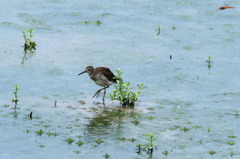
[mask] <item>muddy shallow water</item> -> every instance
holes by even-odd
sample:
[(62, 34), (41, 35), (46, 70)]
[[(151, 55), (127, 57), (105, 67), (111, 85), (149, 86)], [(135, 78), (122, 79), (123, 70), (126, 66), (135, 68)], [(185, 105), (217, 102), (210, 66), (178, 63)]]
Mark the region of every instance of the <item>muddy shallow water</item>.
[[(202, 1), (184, 0), (152, 1), (137, 0), (133, 1), (127, 0), (121, 2), (108, 0), (98, 1), (45, 0), (40, 2), (29, 0), (23, 0), (15, 1), (11, 0), (1, 3), (0, 34), (1, 41), (0, 46), (1, 71), (0, 76), (0, 141), (0, 158), (9, 159), (78, 158), (104, 158), (105, 153), (115, 159), (146, 158), (160, 159), (165, 158), (176, 159), (189, 158), (240, 158), (239, 130), (240, 115), (239, 104), (240, 91), (240, 82), (239, 45), (240, 41), (239, 2), (230, 1), (226, 3), (237, 8), (225, 10), (217, 9), (224, 5), (225, 1), (214, 2), (209, 0)], [(92, 82), (87, 75), (76, 76), (89, 65), (110, 67), (113, 72), (120, 68), (124, 75), (124, 79), (135, 86), (141, 82), (147, 87), (139, 97), (140, 101), (134, 109), (125, 109), (120, 107), (117, 101), (110, 101), (109, 94), (114, 88), (110, 87), (107, 91), (106, 106), (101, 105), (101, 97), (92, 99), (92, 95), (100, 88)], [(37, 44), (37, 49), (35, 53), (27, 55), (24, 64), (20, 64), (24, 55), (23, 48), (24, 41), (21, 31), (24, 27), (25, 31), (31, 28), (35, 30), (33, 39)], [(157, 140), (153, 142), (156, 147), (152, 156), (145, 153), (137, 154), (136, 144), (147, 144), (148, 133), (153, 133)], [(11, 102), (14, 97), (13, 90), (14, 85), (19, 85), (19, 109), (15, 112)], [(212, 67), (208, 68), (206, 61), (210, 55), (213, 59)], [(33, 120), (29, 119), (29, 112), (33, 112)], [(70, 144), (65, 141), (69, 139), (75, 140)]]

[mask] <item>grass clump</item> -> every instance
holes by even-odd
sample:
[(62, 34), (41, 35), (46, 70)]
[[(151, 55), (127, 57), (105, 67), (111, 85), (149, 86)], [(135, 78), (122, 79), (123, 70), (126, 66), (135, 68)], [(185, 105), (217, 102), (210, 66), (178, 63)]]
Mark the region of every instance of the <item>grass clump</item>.
[(141, 91), (144, 87), (144, 85), (142, 84), (138, 84), (138, 90), (136, 91), (132, 91), (133, 87), (130, 86), (130, 82), (125, 82), (122, 80), (123, 78), (122, 72), (119, 70), (118, 69), (115, 73), (116, 77), (115, 78), (117, 81), (117, 85), (114, 86), (115, 90), (113, 90), (113, 94), (110, 94), (110, 96), (112, 100), (116, 100), (120, 101), (120, 104), (124, 107), (134, 107), (135, 103), (139, 101), (138, 98), (138, 97), (141, 93)]

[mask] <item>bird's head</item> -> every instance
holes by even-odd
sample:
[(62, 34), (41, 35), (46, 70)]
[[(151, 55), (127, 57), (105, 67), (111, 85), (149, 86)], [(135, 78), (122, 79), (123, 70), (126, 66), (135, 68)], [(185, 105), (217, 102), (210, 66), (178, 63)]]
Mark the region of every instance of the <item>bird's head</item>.
[(89, 75), (93, 73), (94, 69), (94, 67), (92, 66), (87, 66), (85, 70), (85, 71), (82, 72), (77, 75), (80, 75), (84, 73), (88, 73)]

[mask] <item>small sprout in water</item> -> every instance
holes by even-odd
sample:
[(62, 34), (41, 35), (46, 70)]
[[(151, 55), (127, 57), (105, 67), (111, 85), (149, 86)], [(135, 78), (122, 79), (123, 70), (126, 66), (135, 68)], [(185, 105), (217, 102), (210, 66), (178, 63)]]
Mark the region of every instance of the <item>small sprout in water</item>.
[(95, 25), (99, 25), (103, 23), (99, 20), (98, 19), (95, 23), (97, 24)]
[(201, 128), (200, 126), (196, 125), (192, 128), (198, 129)]
[(150, 120), (154, 119), (156, 117), (150, 116), (146, 117)]
[(55, 133), (51, 134), (56, 137), (57, 136), (60, 134)]
[(111, 157), (109, 154), (105, 153), (106, 154), (102, 157), (106, 157), (104, 158), (107, 159)]
[(137, 149), (137, 152), (135, 153), (141, 154), (142, 146), (144, 145), (140, 144), (138, 144), (136, 145)]
[(69, 138), (65, 140), (68, 144), (70, 144), (74, 142), (75, 141), (71, 138)]
[(186, 50), (190, 50), (193, 49), (189, 46), (184, 46), (184, 49)]
[(137, 140), (135, 138), (131, 138), (127, 140), (130, 140), (128, 141), (134, 142)]
[(215, 153), (217, 152), (212, 150), (208, 152), (211, 156), (212, 155), (217, 154)]
[(80, 146), (84, 144), (82, 141), (80, 141), (76, 142), (77, 145)]
[(131, 121), (133, 124), (138, 125), (140, 122), (137, 120)]
[(50, 137), (50, 136), (54, 134), (51, 132), (47, 132), (46, 134)]
[(45, 145), (42, 145), (42, 144), (38, 146), (41, 148), (45, 147)]
[(164, 154), (166, 156), (170, 153), (166, 150), (167, 151), (163, 151), (162, 154)]
[(212, 131), (210, 130), (212, 129), (208, 128), (208, 133)]
[(26, 129), (25, 132), (27, 133), (32, 132), (30, 130)]
[(177, 28), (174, 26), (173, 25), (172, 30), (175, 30)]
[(6, 104), (2, 106), (6, 108), (8, 107), (11, 106)]
[(209, 69), (212, 67), (213, 61), (211, 56), (208, 56), (207, 60), (206, 61), (208, 68)]
[(40, 129), (39, 131), (36, 131), (36, 134), (40, 136), (45, 132)]
[(236, 138), (238, 136), (230, 135), (232, 136), (227, 136), (230, 138)]
[(79, 151), (73, 151), (74, 153), (78, 154), (82, 153)]
[(232, 157), (237, 154), (233, 152), (231, 152), (230, 155)]
[(155, 30), (157, 31), (157, 35), (160, 35), (161, 31), (161, 27), (163, 26), (159, 25)]
[(125, 141), (128, 140), (124, 137), (119, 137), (118, 140), (123, 141)]
[(51, 126), (49, 125), (43, 125), (43, 127), (47, 128)]
[(36, 117), (33, 118), (35, 119), (41, 119), (41, 117), (40, 116), (36, 116)]
[(181, 130), (185, 132), (188, 131), (189, 131), (189, 129), (185, 127), (181, 129)]
[(104, 141), (101, 139), (99, 139), (95, 141), (97, 144), (100, 144)]
[(152, 107), (150, 107), (145, 109), (149, 110), (154, 110), (154, 108)]
[(229, 141), (231, 142), (226, 143), (230, 145), (235, 145), (235, 142)]
[(15, 98), (12, 99), (12, 103), (16, 104), (15, 105), (13, 109), (15, 110), (20, 108), (17, 108), (18, 100), (19, 102), (18, 97), (18, 93), (17, 95), (19, 88), (18, 84), (17, 86), (16, 84), (14, 87), (14, 92), (13, 93), (15, 97)]

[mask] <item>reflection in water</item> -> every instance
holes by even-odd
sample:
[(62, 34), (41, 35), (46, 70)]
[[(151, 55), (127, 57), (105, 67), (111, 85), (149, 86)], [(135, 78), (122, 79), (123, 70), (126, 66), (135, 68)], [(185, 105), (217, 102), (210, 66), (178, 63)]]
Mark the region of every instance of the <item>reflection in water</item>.
[(89, 121), (89, 123), (86, 128), (88, 133), (99, 135), (104, 135), (112, 133), (114, 131), (116, 131), (120, 133), (122, 132), (122, 123), (129, 118), (132, 118), (138, 115), (138, 113), (133, 109), (120, 107), (110, 108), (104, 107), (100, 112), (96, 113), (94, 117)]

